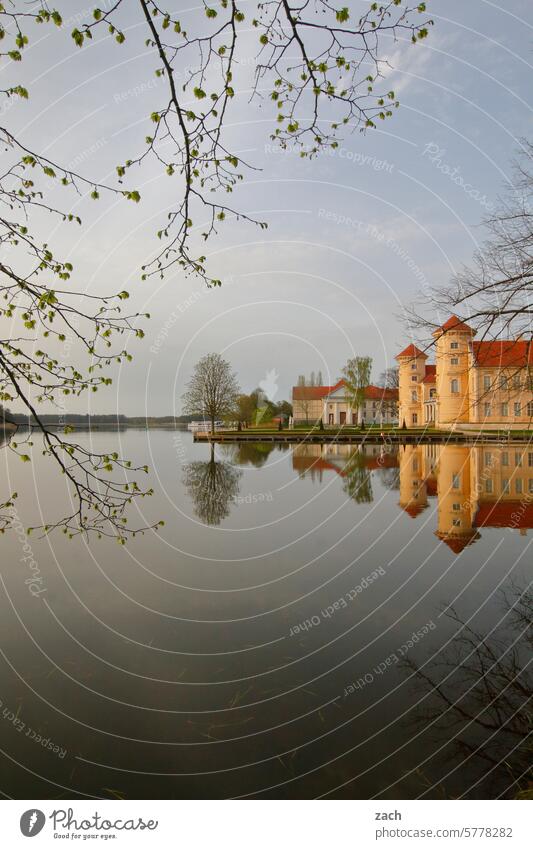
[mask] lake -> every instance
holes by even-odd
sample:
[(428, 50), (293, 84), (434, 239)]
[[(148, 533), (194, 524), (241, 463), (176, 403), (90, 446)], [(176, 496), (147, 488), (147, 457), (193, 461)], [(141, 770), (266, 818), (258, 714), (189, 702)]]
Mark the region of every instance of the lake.
[(20, 528), (57, 518), (67, 505), (64, 480), (35, 444), (31, 463), (23, 463), (4, 446), (2, 472), (5, 495), (16, 490), (20, 527), (1, 536), (0, 725), (3, 794), (15, 798), (431, 798), (513, 798), (526, 788), (531, 755), (527, 701), (531, 695), (531, 544), (533, 524), (533, 451), (526, 445), (457, 446), (249, 445), (210, 446), (195, 444), (187, 431), (132, 431), (76, 435), (77, 440), (149, 465), (155, 495), (132, 508), (130, 525), (165, 519), (165, 526), (120, 546), (110, 540), (27, 537)]

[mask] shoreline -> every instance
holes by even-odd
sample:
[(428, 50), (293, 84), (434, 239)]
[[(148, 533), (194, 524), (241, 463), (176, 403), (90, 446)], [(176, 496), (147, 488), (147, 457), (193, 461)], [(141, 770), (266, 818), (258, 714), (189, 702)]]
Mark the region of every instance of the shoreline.
[(507, 432), (503, 433), (486, 433), (478, 432), (472, 433), (445, 431), (440, 433), (419, 431), (415, 432), (405, 431), (385, 431), (381, 434), (372, 432), (346, 433), (339, 431), (332, 432), (294, 431), (260, 432), (256, 433), (231, 431), (225, 432), (217, 432), (213, 435), (207, 432), (193, 433), (194, 443), (283, 443), (296, 444), (300, 443), (319, 444), (365, 444), (394, 445), (428, 443), (448, 443), (472, 445), (483, 443), (492, 444), (497, 443), (528, 442), (533, 440), (533, 431), (528, 432), (527, 436), (522, 433)]

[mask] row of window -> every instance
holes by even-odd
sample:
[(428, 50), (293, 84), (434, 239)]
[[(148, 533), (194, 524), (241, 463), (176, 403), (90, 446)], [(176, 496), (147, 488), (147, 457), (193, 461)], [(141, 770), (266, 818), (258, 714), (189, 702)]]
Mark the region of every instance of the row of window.
[(497, 379), (492, 379), (491, 375), (485, 374), (483, 377), (483, 387), (484, 391), (490, 391), (498, 388), (507, 392), (511, 388), (516, 390), (533, 388), (533, 375), (529, 374), (523, 381), (520, 374), (516, 374), (513, 376), (500, 375)]
[[(499, 405), (500, 409), (500, 413), (502, 417), (509, 417), (509, 402), (504, 402)], [(514, 416), (518, 417), (524, 414), (523, 412), (523, 408), (520, 402), (514, 402), (513, 407), (513, 412)], [(486, 418), (492, 416), (492, 406), (490, 402), (484, 402), (484, 414)], [(533, 417), (533, 402), (531, 401), (526, 403), (526, 415), (529, 417)]]
[[(511, 389), (518, 390), (524, 389), (533, 390), (533, 374), (528, 375), (524, 381), (518, 373), (512, 377), (503, 375), (500, 375), (498, 379), (492, 379), (491, 375), (487, 374), (483, 376), (483, 388), (485, 392), (498, 389), (508, 391)], [(459, 391), (459, 382), (456, 378), (451, 381), (451, 391), (454, 393)], [(450, 361), (452, 365), (459, 365), (459, 357), (452, 357)], [(414, 373), (411, 377), (412, 382), (418, 382), (418, 375)], [(412, 369), (416, 369), (416, 364), (413, 364)]]
[[(526, 455), (525, 453), (515, 452), (514, 457), (516, 467), (522, 467)], [(509, 466), (509, 451), (502, 451), (499, 456), (501, 466)], [(484, 465), (487, 466), (492, 466), (492, 453), (486, 450), (483, 455)], [(527, 465), (531, 468), (533, 468), (533, 452), (527, 452)]]
[[(514, 493), (517, 495), (524, 495), (524, 481), (520, 478), (514, 479)], [(501, 494), (503, 495), (511, 493), (511, 481), (507, 478), (502, 478), (501, 487)], [(491, 479), (486, 479), (484, 488), (486, 494), (495, 494), (495, 482)], [(533, 494), (533, 478), (529, 478), (527, 482), (527, 494)], [(452, 508), (455, 512), (461, 510), (461, 503), (453, 503)]]

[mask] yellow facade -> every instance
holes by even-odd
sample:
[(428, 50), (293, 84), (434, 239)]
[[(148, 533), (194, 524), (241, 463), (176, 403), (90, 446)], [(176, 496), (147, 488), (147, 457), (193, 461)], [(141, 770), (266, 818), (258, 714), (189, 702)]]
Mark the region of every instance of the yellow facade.
[(399, 423), (409, 428), (430, 426), (445, 430), (461, 429), (465, 430), (480, 429), (497, 430), (530, 429), (533, 416), (533, 352), (525, 339), (475, 342), (475, 331), (453, 315), (447, 323), (434, 332), (435, 366), (427, 365), (428, 355), (411, 344), (396, 357), (399, 364)]

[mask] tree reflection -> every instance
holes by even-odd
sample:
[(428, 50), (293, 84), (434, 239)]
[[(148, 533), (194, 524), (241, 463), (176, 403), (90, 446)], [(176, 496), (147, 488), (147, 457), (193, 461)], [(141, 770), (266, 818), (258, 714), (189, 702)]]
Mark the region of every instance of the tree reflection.
[(349, 456), (343, 469), (344, 485), (344, 490), (349, 497), (357, 503), (369, 503), (373, 501), (373, 494), (371, 478), (371, 472), (368, 468), (365, 456), (361, 451), (355, 450)]
[(256, 468), (259, 468), (266, 464), (268, 458), (275, 447), (285, 449), (288, 447), (282, 444), (276, 445), (273, 443), (254, 443), (242, 442), (233, 446), (232, 461), (238, 465), (250, 465)]
[[(453, 752), (461, 765), (469, 758), (484, 765), (482, 780), (492, 782), (494, 795), (503, 798), (533, 798), (533, 741), (531, 737), (533, 680), (531, 661), (533, 646), (533, 590), (514, 585), (502, 595), (504, 614), (496, 630), (487, 637), (468, 624), (451, 608), (445, 614), (458, 629), (450, 647), (433, 661), (430, 668), (421, 668), (407, 658), (404, 663), (411, 675), (414, 670), (418, 692), (421, 686), (429, 693), (416, 715), (415, 724), (425, 726), (430, 723), (451, 742)], [(475, 782), (470, 789), (472, 796), (480, 795), (479, 782)]]
[(229, 463), (216, 461), (214, 453), (214, 445), (212, 445), (210, 461), (194, 461), (185, 465), (184, 470), (183, 481), (193, 504), (194, 513), (204, 524), (216, 526), (230, 514), (230, 502), (235, 498), (239, 491), (239, 484), (242, 472)]

